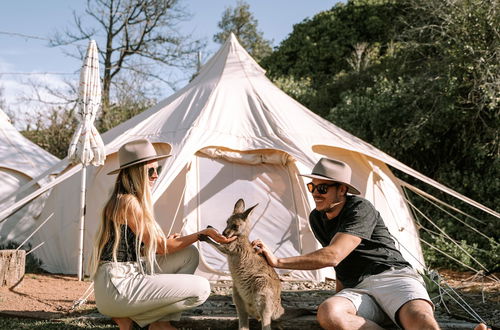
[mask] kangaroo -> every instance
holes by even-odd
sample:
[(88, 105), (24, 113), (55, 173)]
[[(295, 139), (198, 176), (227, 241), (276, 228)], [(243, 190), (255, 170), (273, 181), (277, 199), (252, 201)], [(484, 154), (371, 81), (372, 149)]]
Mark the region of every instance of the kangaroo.
[(230, 272), (233, 279), (233, 301), (236, 307), (239, 319), (239, 330), (249, 330), (249, 315), (260, 321), (263, 329), (271, 330), (271, 320), (276, 320), (285, 313), (281, 303), (281, 284), (277, 272), (266, 261), (263, 257), (254, 251), (249, 240), (249, 235), (251, 224), (248, 217), (257, 204), (245, 210), (245, 204), (243, 199), (239, 199), (235, 205), (233, 213), (227, 220), (227, 225), (223, 232), (223, 236), (230, 237), (237, 236), (237, 239), (227, 244), (216, 243), (207, 236), (201, 235), (200, 239), (214, 245), (218, 250), (227, 255)]

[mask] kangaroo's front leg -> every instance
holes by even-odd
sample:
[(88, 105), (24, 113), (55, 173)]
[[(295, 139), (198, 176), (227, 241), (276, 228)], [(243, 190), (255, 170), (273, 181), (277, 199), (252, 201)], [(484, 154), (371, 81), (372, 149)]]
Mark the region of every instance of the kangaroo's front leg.
[(206, 242), (210, 244), (216, 248), (221, 252), (228, 255), (229, 251), (226, 245), (220, 244), (212, 240), (208, 235), (200, 234), (198, 236), (198, 240)]

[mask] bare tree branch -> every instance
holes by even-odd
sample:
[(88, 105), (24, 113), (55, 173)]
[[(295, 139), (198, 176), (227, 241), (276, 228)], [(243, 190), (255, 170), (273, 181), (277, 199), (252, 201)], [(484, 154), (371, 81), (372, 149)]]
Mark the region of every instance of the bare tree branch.
[[(74, 14), (74, 24), (73, 29), (57, 35), (51, 41), (51, 46), (57, 46), (74, 44), (83, 40), (98, 39), (102, 34), (104, 42), (99, 49), (100, 57), (103, 70), (103, 116), (105, 117), (109, 107), (113, 80), (124, 74), (131, 73), (142, 74), (166, 84), (172, 88), (176, 82), (165, 79), (166, 76), (171, 77), (173, 75), (160, 75), (158, 72), (180, 68), (194, 70), (196, 66), (196, 54), (205, 44), (199, 41), (190, 41), (190, 37), (181, 35), (175, 27), (179, 22), (186, 21), (190, 16), (179, 4), (179, 0), (87, 0), (84, 18)], [(153, 70), (138, 68), (133, 65), (135, 58), (141, 58), (145, 61), (141, 65), (154, 65), (158, 68)], [(83, 58), (85, 49), (79, 49), (71, 56)]]

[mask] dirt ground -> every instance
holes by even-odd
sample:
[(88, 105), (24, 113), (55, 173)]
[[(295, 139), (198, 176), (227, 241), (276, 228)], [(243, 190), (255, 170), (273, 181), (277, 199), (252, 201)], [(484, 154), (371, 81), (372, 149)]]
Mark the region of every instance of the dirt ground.
[[(18, 284), (10, 288), (0, 287), (0, 315), (42, 319), (50, 319), (66, 317), (73, 317), (88, 313), (96, 308), (93, 293), (89, 297), (87, 303), (82, 308), (72, 309), (75, 301), (82, 298), (91, 283), (87, 281), (78, 281), (76, 277), (71, 276), (48, 274), (26, 274)], [(483, 319), (496, 328), (500, 325), (500, 282), (492, 277), (475, 276), (471, 273), (446, 271), (440, 271), (440, 275), (444, 278), (447, 284), (461, 294), (466, 303), (472, 307)], [(466, 314), (459, 308), (451, 302), (447, 302), (444, 308), (444, 302), (437, 300), (436, 304), (440, 314), (448, 311), (455, 317), (471, 320), (471, 317)], [(333, 285), (319, 284), (312, 288), (310, 282), (297, 285), (284, 284), (284, 290), (306, 291), (313, 289), (333, 289)], [(498, 280), (500, 274), (495, 274)]]
[[(45, 319), (59, 318), (72, 313), (71, 308), (76, 300), (80, 299), (91, 283), (87, 281), (80, 281), (74, 276), (47, 274), (26, 274), (21, 282), (11, 288), (3, 287), (0, 288), (0, 314)], [(88, 300), (88, 307), (94, 308), (95, 305), (93, 293)]]
[[(447, 270), (441, 270), (439, 273), (450, 287), (458, 293), (463, 300), (462, 305), (469, 305), (471, 309), (477, 313), (484, 321), (495, 329), (500, 329), (500, 274), (496, 273), (489, 276), (482, 276), (469, 272), (455, 272)], [(442, 295), (445, 297), (442, 304), (438, 300), (433, 302), (437, 305), (436, 311), (440, 313), (447, 313), (458, 318), (473, 321), (472, 317), (465, 312), (453, 299), (446, 295)]]

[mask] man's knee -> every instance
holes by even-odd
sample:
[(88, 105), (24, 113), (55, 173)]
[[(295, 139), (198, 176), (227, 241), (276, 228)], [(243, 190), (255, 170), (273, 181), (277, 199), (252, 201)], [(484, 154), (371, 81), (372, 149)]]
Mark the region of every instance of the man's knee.
[(418, 300), (413, 300), (403, 305), (397, 313), (398, 320), (405, 329), (407, 328), (409, 329), (413, 328), (420, 329), (439, 329), (436, 319), (435, 319), (432, 306), (426, 300), (416, 299)]
[(336, 328), (340, 329), (343, 328), (343, 324), (347, 314), (356, 314), (356, 311), (354, 307), (351, 302), (344, 298), (335, 297), (328, 299), (319, 305), (317, 313), (317, 319), (320, 324), (323, 328)]

